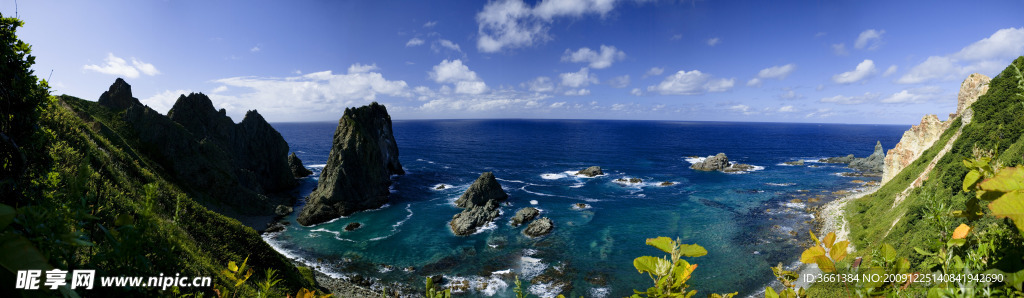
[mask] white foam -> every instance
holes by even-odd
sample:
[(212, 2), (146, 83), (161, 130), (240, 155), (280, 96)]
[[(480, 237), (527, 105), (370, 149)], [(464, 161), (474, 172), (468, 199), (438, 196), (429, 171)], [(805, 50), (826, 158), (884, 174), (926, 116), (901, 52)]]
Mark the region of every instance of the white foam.
[(549, 194), (531, 191), (526, 189), (526, 186), (524, 186), (521, 188), (520, 189), (526, 192), (531, 194), (543, 196), (556, 197), (556, 195)]
[(781, 204), (782, 205), (789, 208), (800, 209), (802, 209), (806, 207), (807, 206), (803, 203), (796, 203), (790, 202), (786, 202)]
[(329, 270), (330, 266), (320, 266), (318, 270), (316, 266), (312, 266), (313, 262), (301, 257), (293, 251), (286, 249), (276, 238), (277, 233), (269, 233), (262, 236), (263, 240), (276, 251), (287, 258), (306, 265), (309, 267), (333, 278), (345, 278), (346, 276), (340, 272), (331, 270)]
[(552, 298), (558, 296), (559, 292), (557, 288), (553, 287), (552, 283), (538, 283), (536, 284), (532, 284), (528, 289), (529, 292), (542, 298)]
[(728, 172), (725, 173), (729, 174), (745, 174), (756, 171), (764, 170), (766, 168), (762, 166), (750, 165), (753, 167), (749, 170), (744, 171)]
[(477, 229), (478, 230), (471, 235), (474, 235), (479, 234), (483, 232), (497, 229), (498, 226), (496, 225), (494, 220), (490, 221), (492, 222), (489, 222), (484, 226)]
[(636, 186), (643, 185), (643, 182), (630, 182), (631, 177), (624, 177), (622, 178), (613, 180), (614, 183), (617, 183), (622, 185), (631, 186)]
[(695, 164), (700, 162), (704, 162), (705, 161), (707, 157), (686, 157), (685, 160), (691, 164)]
[(551, 180), (555, 180), (568, 177), (567, 176), (567, 175), (563, 173), (553, 174), (555, 173), (545, 173), (540, 175), (542, 179)]
[(608, 297), (610, 294), (610, 289), (605, 287), (606, 288), (593, 288), (589, 290), (590, 297), (601, 298)]
[(536, 200), (531, 200), (528, 202), (532, 205), (537, 205), (538, 203), (538, 201)]
[[(444, 191), (448, 190), (453, 189), (453, 186), (449, 184), (441, 183), (437, 184), (436, 184), (431, 187), (431, 190), (438, 191)], [(443, 187), (441, 186), (445, 187), (442, 189), (438, 189), (438, 187)]]
[(491, 274), (494, 275), (505, 275), (512, 274), (513, 269), (508, 269), (504, 270), (501, 270), (492, 272)]
[(600, 177), (607, 176), (607, 174), (602, 174), (593, 176), (593, 177), (581, 174), (577, 174), (579, 173), (579, 171), (571, 170), (567, 170), (569, 171), (564, 171), (563, 173), (569, 176), (573, 176), (573, 177), (589, 179)]
[(570, 186), (570, 188), (579, 188), (584, 186), (586, 184), (582, 182), (578, 183), (573, 184), (575, 185)]
[(777, 186), (793, 186), (797, 184), (795, 183), (774, 183), (768, 182), (770, 183), (765, 183), (766, 185)]
[(519, 266), (520, 279), (529, 280), (541, 274), (548, 266), (547, 264), (543, 263), (541, 259), (531, 257), (527, 256), (520, 257)]
[(581, 207), (575, 204), (573, 204), (571, 208), (571, 209), (576, 210), (581, 210), (588, 209), (592, 208), (592, 206), (588, 204), (582, 204), (585, 206)]
[(313, 165), (308, 165), (305, 167), (312, 168), (323, 168), (327, 165), (325, 164), (315, 164)]
[[(463, 281), (468, 282), (470, 290), (477, 291), (485, 296), (494, 296), (497, 292), (505, 290), (509, 285), (498, 276), (493, 276), (487, 277), (473, 276), (469, 277), (453, 276), (444, 276), (444, 279), (449, 281), (444, 287), (450, 288), (454, 286), (463, 284)], [(457, 291), (453, 290), (452, 293), (463, 293), (463, 291)]]

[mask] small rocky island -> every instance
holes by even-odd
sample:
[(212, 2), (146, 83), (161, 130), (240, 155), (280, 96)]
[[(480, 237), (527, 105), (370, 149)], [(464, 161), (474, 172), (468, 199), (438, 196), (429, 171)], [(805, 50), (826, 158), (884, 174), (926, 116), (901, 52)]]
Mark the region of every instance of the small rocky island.
[(388, 202), (391, 175), (405, 173), (399, 160), (399, 151), (392, 132), (392, 121), (384, 106), (375, 102), (366, 106), (346, 109), (334, 134), (333, 143), (326, 166), (322, 172), (317, 187), (307, 198), (307, 203), (298, 216), (297, 221), (305, 226), (324, 222), (360, 211), (379, 208)]
[(880, 141), (877, 141), (872, 154), (864, 158), (857, 158), (852, 154), (840, 157), (832, 157), (818, 160), (819, 162), (839, 164), (845, 164), (850, 168), (857, 170), (860, 173), (854, 173), (846, 176), (881, 176), (885, 166), (885, 160), (886, 156)]
[(519, 226), (532, 220), (540, 213), (538, 209), (531, 207), (525, 207), (518, 210), (511, 220), (511, 226)]
[(545, 235), (551, 232), (554, 227), (552, 220), (546, 217), (542, 218), (534, 221), (529, 224), (525, 230), (524, 228), (523, 234), (530, 237), (537, 237)]
[(301, 178), (306, 177), (313, 174), (310, 170), (305, 167), (300, 159), (296, 155), (293, 151), (288, 157), (288, 161), (290, 169), (292, 173), (295, 178)]
[(716, 155), (706, 157), (703, 161), (694, 163), (689, 167), (692, 169), (702, 171), (719, 171), (728, 173), (748, 171), (754, 169), (754, 166), (750, 165), (730, 162), (725, 153), (719, 153)]
[(463, 236), (473, 234), (479, 228), (484, 226), (489, 223), (500, 215), (500, 203), (506, 200), (508, 196), (497, 181), (492, 172), (484, 172), (473, 183), (455, 202), (457, 207), (465, 209), (453, 217), (449, 225), (453, 233), (458, 236)]
[(604, 174), (600, 166), (592, 166), (585, 169), (579, 171), (575, 174), (577, 175), (589, 177), (594, 177), (599, 176)]

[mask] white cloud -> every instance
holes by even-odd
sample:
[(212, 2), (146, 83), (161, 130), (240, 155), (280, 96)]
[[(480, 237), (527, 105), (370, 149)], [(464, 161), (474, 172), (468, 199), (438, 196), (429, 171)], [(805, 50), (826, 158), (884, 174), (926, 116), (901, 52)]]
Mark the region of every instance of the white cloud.
[(759, 78), (752, 78), (752, 79), (748, 81), (746, 85), (752, 87), (760, 87), (762, 84), (762, 80)]
[(550, 95), (535, 93), (526, 94), (509, 90), (494, 90), (490, 92), (476, 95), (460, 94), (447, 95), (442, 92), (434, 94), (423, 104), (414, 110), (431, 113), (458, 112), (511, 112), (534, 111), (543, 111), (552, 107), (542, 101), (547, 98), (551, 97)]
[(882, 42), (881, 39), (885, 32), (884, 30), (878, 30), (870, 29), (864, 31), (860, 33), (854, 45), (855, 49), (861, 49), (874, 50), (881, 46)]
[(425, 41), (419, 38), (411, 38), (405, 45), (406, 47), (410, 47), (417, 46), (421, 45), (425, 43)]
[(798, 94), (794, 91), (794, 90), (790, 89), (783, 93), (778, 96), (782, 99), (786, 99), (786, 100), (802, 98), (802, 96)]
[(567, 102), (555, 102), (550, 105), (551, 108), (559, 108), (563, 107), (566, 103)]
[(565, 17), (580, 17), (590, 14), (604, 16), (612, 10), (616, 4), (616, 0), (552, 0), (542, 1), (532, 7), (521, 0), (500, 0), (490, 2), (475, 16), (478, 24), (478, 33), (477, 48), (483, 52), (498, 52), (506, 48), (514, 48), (529, 47), (551, 39), (548, 33), (551, 24), (556, 18)]
[(739, 104), (728, 107), (728, 110), (741, 113), (745, 115), (759, 114), (756, 110), (752, 111), (750, 107), (746, 105), (742, 104)]
[(665, 78), (662, 82), (657, 85), (649, 86), (648, 91), (653, 92), (657, 92), (664, 95), (689, 95), (700, 94), (706, 92), (720, 92), (728, 90), (734, 86), (734, 79), (713, 79), (711, 75), (703, 73), (698, 70), (689, 71), (681, 70), (676, 73)]
[(846, 48), (844, 43), (838, 43), (840, 44), (835, 44), (831, 45), (832, 48), (835, 55), (841, 56), (845, 56), (849, 54), (848, 50)]
[(844, 84), (848, 84), (860, 81), (868, 77), (877, 72), (873, 61), (868, 58), (857, 65), (854, 70), (838, 74), (833, 76), (832, 80), (837, 83)]
[(441, 47), (442, 48), (443, 48), (451, 50), (457, 52), (462, 53), (462, 51), (459, 45), (449, 40), (444, 39), (440, 39), (433, 45), (432, 46), (435, 52), (439, 52)]
[(436, 21), (427, 21), (422, 27), (429, 28), (436, 26), (438, 22)]
[(379, 69), (375, 64), (365, 65), (357, 63), (352, 65), (348, 68), (348, 73), (352, 74), (357, 73), (365, 73)]
[(625, 75), (621, 76), (615, 77), (608, 81), (608, 83), (611, 87), (616, 88), (623, 88), (627, 87), (630, 83), (630, 79), (629, 75)]
[(230, 107), (229, 112), (238, 113), (258, 108), (263, 115), (269, 118), (308, 119), (311, 110), (323, 116), (339, 113), (346, 107), (363, 104), (377, 99), (379, 95), (402, 97), (409, 97), (413, 95), (404, 81), (393, 81), (385, 79), (380, 72), (352, 72), (369, 69), (364, 65), (356, 64), (349, 68), (350, 72), (346, 74), (335, 74), (330, 70), (298, 76), (280, 78), (266, 77), (235, 77), (220, 79), (213, 81), (237, 90), (242, 90), (243, 94), (234, 95), (214, 94), (209, 95), (220, 107)]
[(129, 65), (125, 59), (118, 57), (111, 53), (108, 53), (108, 56), (104, 59), (105, 65), (84, 65), (82, 69), (87, 70), (95, 71), (100, 73), (118, 76), (122, 76), (128, 78), (136, 78), (140, 76), (140, 73), (150, 76), (160, 74), (160, 72), (151, 64), (143, 62), (135, 58), (131, 58), (133, 64)]
[(252, 53), (258, 52), (262, 49), (257, 45), (257, 46), (252, 47), (250, 50), (250, 52), (254, 52)]
[[(140, 99), (141, 103), (148, 106), (159, 113), (166, 115), (168, 111), (172, 108), (177, 99), (182, 95), (193, 93), (192, 90), (166, 90), (156, 94), (147, 98)], [(217, 93), (216, 88), (213, 93)], [(225, 88), (227, 86), (220, 86)]]
[(576, 62), (584, 62), (589, 63), (589, 67), (596, 69), (601, 69), (610, 67), (615, 60), (621, 60), (625, 58), (625, 53), (612, 46), (600, 45), (600, 52), (591, 50), (590, 48), (584, 47), (576, 51), (566, 50), (561, 59), (564, 63), (565, 61)]
[(558, 75), (561, 79), (561, 85), (573, 88), (576, 88), (598, 83), (597, 77), (589, 73), (589, 69), (585, 67), (576, 72), (562, 73)]
[(928, 87), (916, 88), (908, 90), (905, 89), (899, 92), (893, 94), (881, 100), (882, 103), (925, 103), (939, 98), (943, 90), (937, 86), (926, 86)]
[(895, 82), (903, 84), (913, 84), (936, 80), (954, 80), (961, 79), (970, 73), (977, 72), (993, 75), (998, 73), (1013, 59), (1024, 53), (1024, 28), (1005, 28), (997, 31), (990, 36), (966, 46), (956, 53), (943, 56), (930, 56), (923, 62), (913, 67)]
[(223, 85), (221, 85), (212, 90), (211, 93), (219, 93), (224, 92), (228, 90), (228, 87)]
[(785, 105), (787, 106), (780, 107), (777, 111), (777, 112), (784, 113), (795, 112), (794, 106), (790, 105)]
[(643, 93), (643, 91), (639, 88), (635, 88), (631, 90), (630, 94), (637, 96), (641, 96)]
[(664, 73), (664, 68), (656, 67), (652, 67), (651, 69), (646, 72), (644, 76), (645, 78), (651, 76), (656, 76), (660, 75)]
[(878, 97), (877, 93), (866, 92), (863, 96), (849, 96), (837, 95), (832, 97), (828, 97), (820, 99), (820, 102), (827, 103), (831, 103), (847, 105), (860, 104)]
[(570, 96), (581, 96), (588, 95), (590, 94), (590, 90), (583, 88), (585, 89), (571, 90), (567, 91), (563, 94), (565, 95)]
[(683, 36), (682, 34), (674, 34), (671, 38), (670, 36), (670, 40), (681, 40)]
[(760, 70), (758, 74), (759, 78), (767, 79), (771, 78), (778, 79), (784, 79), (796, 69), (796, 65), (792, 63), (780, 66), (774, 66)]
[(824, 84), (820, 84), (816, 87), (816, 91), (823, 91), (825, 89), (825, 85)]
[(835, 115), (835, 111), (834, 113), (831, 108), (820, 108), (815, 111), (807, 114), (805, 117), (808, 118), (816, 117), (821, 118), (826, 118)]
[(523, 84), (524, 87), (531, 91), (536, 92), (549, 92), (554, 90), (554, 85), (551, 78), (545, 76), (541, 76)]
[(883, 77), (887, 77), (895, 73), (898, 69), (899, 68), (895, 65), (891, 65), (891, 66), (887, 68), (887, 70), (883, 73)]
[(707, 40), (707, 44), (710, 46), (714, 46), (720, 43), (721, 39), (717, 37), (715, 37)]
[(450, 83), (455, 85), (455, 92), (463, 94), (480, 94), (487, 91), (487, 85), (479, 78), (475, 72), (471, 70), (458, 59), (450, 60), (445, 59), (439, 64), (433, 67), (433, 70), (428, 74), (435, 82), (443, 84)]

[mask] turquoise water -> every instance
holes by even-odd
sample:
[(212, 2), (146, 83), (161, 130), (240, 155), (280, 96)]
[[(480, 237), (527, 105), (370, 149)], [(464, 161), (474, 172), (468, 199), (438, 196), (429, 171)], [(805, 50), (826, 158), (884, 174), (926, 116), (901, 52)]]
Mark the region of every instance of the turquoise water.
[[(562, 120), (431, 120), (394, 122), (394, 131), (406, 175), (394, 177), (391, 202), (380, 210), (367, 211), (311, 227), (299, 226), (291, 215), (291, 225), (283, 232), (265, 236), (268, 242), (287, 255), (320, 265), (323, 271), (336, 276), (361, 276), (395, 288), (394, 282), (420, 290), (425, 276), (444, 275), (448, 283), (470, 283), (469, 296), (512, 297), (512, 274), (518, 275), (532, 294), (547, 297), (555, 293), (550, 284), (529, 282), (544, 272), (558, 272), (556, 280), (572, 282), (571, 297), (622, 297), (650, 285), (650, 279), (634, 270), (631, 260), (641, 255), (662, 255), (658, 250), (644, 245), (645, 238), (667, 236), (706, 247), (709, 255), (689, 260), (700, 265), (690, 283), (701, 297), (713, 292), (755, 293), (773, 279), (769, 266), (795, 263), (811, 217), (804, 210), (805, 205), (788, 202), (792, 199), (824, 195), (827, 201), (833, 191), (856, 187), (856, 179), (838, 174), (851, 171), (840, 166), (809, 162), (804, 166), (784, 166), (782, 162), (854, 154), (861, 157), (871, 154), (876, 139), (890, 149), (908, 126), (757, 123)], [(492, 171), (510, 197), (502, 215), (488, 228), (471, 236), (456, 237), (446, 224), (459, 210), (452, 202), (484, 171)], [(305, 179), (300, 191), (304, 196), (312, 190), (327, 158), (336, 123), (278, 123), (274, 125), (314, 175)], [(556, 223), (552, 235), (531, 239), (507, 223), (516, 210), (533, 205)], [(739, 174), (693, 171), (687, 157), (712, 155), (724, 151), (731, 160), (760, 167), (756, 171)], [(575, 177), (572, 172), (594, 165), (601, 166), (607, 175), (592, 178)], [(642, 178), (643, 184), (621, 184), (612, 180), (629, 177)], [(347, 233), (342, 227), (353, 221), (364, 227)], [(573, 209), (575, 203), (587, 203), (590, 208)], [(433, 189), (440, 184), (452, 186), (442, 191)]]

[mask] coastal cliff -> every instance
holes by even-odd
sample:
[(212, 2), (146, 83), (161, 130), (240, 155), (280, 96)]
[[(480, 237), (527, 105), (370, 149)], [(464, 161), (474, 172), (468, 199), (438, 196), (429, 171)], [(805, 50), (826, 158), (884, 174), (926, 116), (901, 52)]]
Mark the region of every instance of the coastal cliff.
[(888, 182), (935, 143), (949, 126), (954, 118), (960, 117), (964, 124), (970, 123), (973, 117), (973, 111), (969, 108), (981, 96), (988, 92), (990, 77), (975, 73), (968, 76), (962, 83), (958, 95), (957, 109), (947, 121), (940, 121), (936, 115), (932, 114), (924, 116), (919, 124), (913, 126), (904, 133), (899, 143), (887, 152), (882, 178), (882, 183)]
[(393, 135), (391, 118), (384, 106), (375, 102), (366, 106), (346, 109), (335, 132), (332, 146), (327, 163), (321, 174), (317, 188), (306, 198), (307, 202), (297, 219), (300, 224), (307, 225), (317, 224), (360, 211), (379, 208), (388, 202), (389, 190), (391, 184), (390, 175), (405, 174), (399, 159), (399, 151)]
[[(98, 99), (99, 105), (122, 114), (121, 119), (131, 127), (131, 134), (137, 136), (141, 144), (161, 168), (167, 169), (178, 180), (184, 182), (185, 188), (219, 211), (234, 216), (273, 214), (275, 206), (279, 204), (291, 204), (294, 198), (272, 194), (293, 188), (298, 184), (292, 176), (287, 163), (288, 144), (256, 111), (250, 111), (241, 123), (235, 124), (226, 114), (225, 110), (216, 111), (208, 97), (200, 93), (180, 96), (166, 117), (141, 103), (132, 95), (131, 86), (119, 77)], [(249, 225), (261, 229), (262, 223), (250, 220)]]

